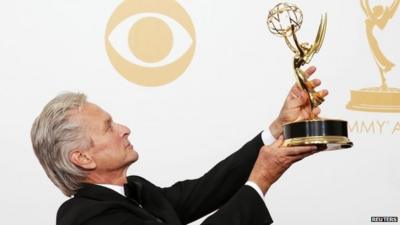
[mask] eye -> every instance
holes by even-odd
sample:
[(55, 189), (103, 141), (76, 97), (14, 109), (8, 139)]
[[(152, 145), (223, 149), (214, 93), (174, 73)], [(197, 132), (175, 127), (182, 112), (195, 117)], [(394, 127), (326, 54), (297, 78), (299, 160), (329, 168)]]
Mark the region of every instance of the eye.
[(190, 63), (193, 56), (196, 42), (194, 28), (191, 19), (184, 9), (174, 0), (133, 0), (123, 2), (114, 12), (110, 19), (107, 27), (105, 40), (107, 53), (113, 66), (123, 77), (132, 82), (140, 85), (149, 86), (159, 86), (171, 82), (180, 76), (186, 69)]

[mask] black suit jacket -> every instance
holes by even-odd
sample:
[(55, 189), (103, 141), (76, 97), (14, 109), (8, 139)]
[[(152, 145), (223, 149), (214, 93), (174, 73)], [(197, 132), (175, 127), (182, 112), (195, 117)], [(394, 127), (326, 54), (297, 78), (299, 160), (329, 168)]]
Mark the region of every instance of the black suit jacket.
[(104, 187), (92, 184), (83, 184), (76, 194), (59, 208), (57, 215), (57, 225), (149, 225), (164, 224), (177, 225), (186, 224), (198, 219), (218, 209), (201, 224), (206, 225), (263, 225), (272, 223), (271, 217), (263, 201), (254, 189), (244, 184), (247, 180), (262, 144), (261, 135), (258, 135), (235, 153), (219, 163), (203, 176), (197, 179), (181, 181), (168, 188), (161, 188), (138, 176), (128, 176), (128, 183), (125, 187), (129, 197), (127, 198), (112, 190)]

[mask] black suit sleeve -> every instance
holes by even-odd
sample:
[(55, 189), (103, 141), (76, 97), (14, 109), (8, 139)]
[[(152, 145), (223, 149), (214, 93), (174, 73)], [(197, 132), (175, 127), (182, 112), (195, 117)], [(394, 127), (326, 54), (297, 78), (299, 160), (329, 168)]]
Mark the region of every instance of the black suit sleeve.
[(201, 225), (263, 225), (271, 224), (273, 222), (269, 212), (266, 207), (265, 204), (256, 191), (251, 187), (245, 185), (224, 205), (215, 213), (208, 217)]
[[(261, 135), (258, 135), (235, 153), (219, 163), (203, 176), (198, 179), (179, 182), (168, 188), (160, 188), (140, 177), (133, 176), (128, 178), (128, 183), (134, 186), (138, 197), (134, 204), (132, 200), (104, 187), (92, 184), (85, 184), (77, 192), (73, 198), (65, 202), (60, 208), (57, 215), (57, 225), (144, 225), (159, 225), (163, 224), (178, 225), (187, 224), (214, 211), (219, 210), (204, 220), (203, 225), (263, 225), (273, 223), (269, 213), (262, 199), (254, 189), (244, 184), (247, 180), (262, 144)], [(137, 201), (141, 202), (143, 206), (137, 205)]]
[[(167, 199), (171, 202), (179, 217), (183, 224), (189, 223), (223, 206), (215, 216), (211, 216), (207, 224), (219, 224), (228, 217), (236, 218), (238, 216), (243, 214), (248, 218), (252, 217), (257, 218), (259, 212), (262, 211), (264, 215), (270, 219), (269, 214), (262, 200), (255, 190), (249, 189), (250, 187), (243, 187), (244, 183), (247, 181), (260, 149), (263, 145), (260, 133), (236, 152), (224, 160), (219, 163), (203, 176), (197, 179), (179, 182), (168, 188), (164, 188), (162, 191)], [(237, 223), (225, 223), (228, 224), (250, 224), (246, 220), (242, 220)], [(248, 207), (247, 211), (243, 211), (243, 206)], [(253, 210), (253, 208), (261, 208), (265, 210)], [(223, 215), (219, 218), (217, 215)], [(263, 203), (259, 206), (260, 201)]]

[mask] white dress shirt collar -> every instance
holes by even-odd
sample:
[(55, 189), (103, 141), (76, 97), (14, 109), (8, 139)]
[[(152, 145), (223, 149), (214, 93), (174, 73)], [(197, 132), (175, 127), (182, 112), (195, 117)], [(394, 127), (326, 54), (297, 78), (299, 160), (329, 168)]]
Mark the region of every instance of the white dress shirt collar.
[(111, 189), (120, 194), (124, 196), (125, 197), (126, 197), (124, 189), (124, 186), (115, 185), (109, 184), (98, 184), (98, 185)]

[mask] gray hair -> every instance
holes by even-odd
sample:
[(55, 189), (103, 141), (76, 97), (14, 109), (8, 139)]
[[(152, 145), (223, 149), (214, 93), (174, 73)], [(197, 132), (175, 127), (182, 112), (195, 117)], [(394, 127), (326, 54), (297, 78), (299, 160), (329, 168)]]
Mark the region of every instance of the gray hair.
[(50, 180), (67, 196), (75, 194), (76, 190), (80, 188), (80, 183), (87, 177), (87, 172), (74, 165), (69, 159), (69, 155), (72, 150), (78, 148), (86, 149), (90, 147), (90, 138), (85, 135), (83, 124), (72, 116), (74, 112), (79, 112), (87, 102), (85, 94), (79, 93), (66, 92), (57, 96), (48, 103), (40, 114), (35, 120), (32, 126), (31, 133), (31, 139), (34, 151), (41, 164)]

